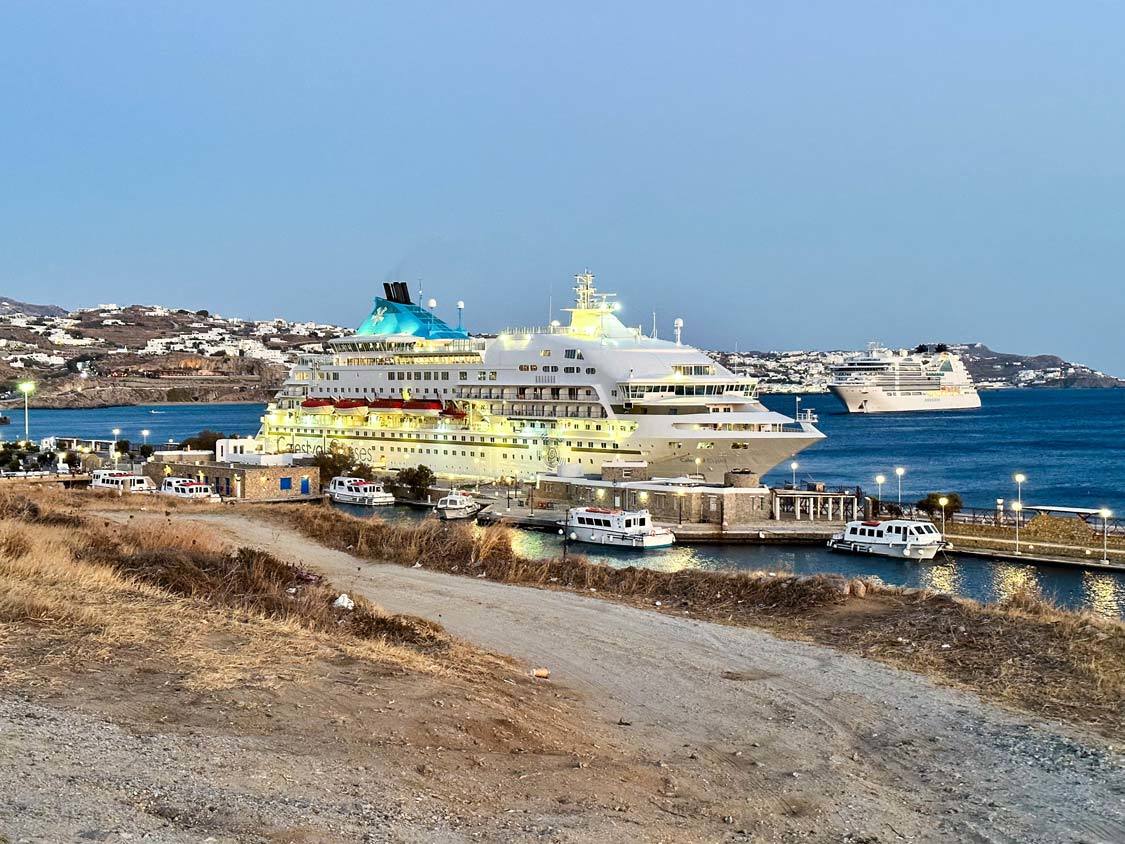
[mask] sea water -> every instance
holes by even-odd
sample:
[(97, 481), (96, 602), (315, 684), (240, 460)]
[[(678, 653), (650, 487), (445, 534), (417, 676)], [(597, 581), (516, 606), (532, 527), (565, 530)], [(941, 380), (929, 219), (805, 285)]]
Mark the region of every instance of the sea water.
[[(1125, 390), (1075, 390), (1029, 389), (984, 392), (981, 409), (927, 413), (859, 415), (845, 413), (832, 395), (802, 396), (801, 408), (816, 408), (827, 439), (798, 455), (798, 481), (819, 480), (833, 486), (859, 486), (874, 495), (876, 473), (888, 477), (882, 496), (892, 502), (898, 495), (894, 467), (903, 466), (903, 501), (915, 501), (931, 491), (958, 492), (967, 506), (994, 507), (996, 499), (1015, 497), (1014, 472), (1026, 474), (1022, 497), (1028, 504), (1103, 507), (1125, 514)], [(664, 568), (740, 568), (792, 573), (834, 572), (849, 576), (877, 576), (890, 584), (937, 589), (991, 602), (1027, 585), (1067, 607), (1088, 607), (1106, 615), (1125, 616), (1125, 575), (1069, 568), (984, 561), (953, 556), (930, 563), (900, 562), (880, 558), (834, 554), (820, 547), (679, 545), (669, 550), (638, 555), (619, 551), (593, 555), (612, 565), (644, 564)], [(229, 434), (252, 435), (258, 430), (262, 404), (192, 404), (65, 410), (31, 410), (31, 438), (64, 435), (111, 439), (114, 427), (133, 443), (140, 443), (145, 429), (150, 444), (177, 442), (206, 427)], [(516, 533), (521, 551), (533, 557), (559, 553), (558, 539), (550, 534)], [(794, 395), (768, 395), (763, 400), (768, 407), (791, 415), (796, 404)], [(22, 412), (14, 409), (6, 433), (8, 439), (23, 437)], [(792, 480), (787, 464), (766, 476), (770, 483)], [(400, 507), (378, 510), (384, 516), (414, 518)], [(579, 546), (590, 557), (593, 546)]]

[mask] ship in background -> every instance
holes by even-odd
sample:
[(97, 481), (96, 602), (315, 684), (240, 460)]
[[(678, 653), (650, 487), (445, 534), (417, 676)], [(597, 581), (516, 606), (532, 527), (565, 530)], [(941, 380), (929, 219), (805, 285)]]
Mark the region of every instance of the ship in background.
[(330, 341), (331, 354), (302, 356), (263, 417), (260, 435), (271, 452), (319, 453), (336, 447), (377, 468), (393, 470), (425, 464), (441, 476), (484, 479), (511, 478), (531, 480), (541, 473), (598, 474), (607, 461), (646, 461), (655, 475), (688, 476), (721, 483), (727, 472), (740, 470), (763, 474), (824, 437), (810, 412), (795, 419), (768, 409), (757, 400), (755, 379), (737, 376), (681, 340), (682, 320), (675, 320), (675, 341), (662, 340), (621, 323), (613, 294), (599, 293), (589, 272), (575, 276), (576, 305), (568, 310), (570, 323), (508, 329), (493, 337), (472, 336), (463, 328), (460, 301), (456, 328), (436, 317), (432, 298), (426, 309), (412, 302), (406, 284), (390, 281), (356, 334)]
[(828, 389), (853, 413), (928, 411), (979, 408), (981, 401), (970, 375), (959, 357), (947, 351), (922, 352), (892, 351), (876, 343), (869, 343), (866, 353), (858, 353), (832, 369)]

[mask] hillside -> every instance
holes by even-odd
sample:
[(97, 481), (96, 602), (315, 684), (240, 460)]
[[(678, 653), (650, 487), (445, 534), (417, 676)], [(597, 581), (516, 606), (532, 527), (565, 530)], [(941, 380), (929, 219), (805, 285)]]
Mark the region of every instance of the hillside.
[(281, 320), (256, 321), (222, 317), (208, 312), (142, 305), (106, 305), (68, 312), (54, 306), (28, 305), (4, 298), (7, 308), (0, 308), (0, 402), (19, 399), (14, 386), (25, 379), (37, 383), (31, 402), (38, 407), (82, 407), (165, 402), (268, 401), (278, 389), (292, 362), (303, 352), (324, 352), (324, 341), (347, 331), (337, 326)]

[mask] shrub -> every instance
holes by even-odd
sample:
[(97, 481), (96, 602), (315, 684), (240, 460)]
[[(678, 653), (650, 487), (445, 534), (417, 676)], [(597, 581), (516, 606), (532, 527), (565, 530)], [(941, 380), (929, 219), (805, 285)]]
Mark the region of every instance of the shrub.
[(944, 508), (945, 515), (948, 517), (964, 508), (960, 495), (953, 492), (931, 492), (923, 499), (916, 503), (915, 507), (931, 516), (940, 516), (943, 508), (940, 503), (941, 498), (946, 498), (947, 502)]

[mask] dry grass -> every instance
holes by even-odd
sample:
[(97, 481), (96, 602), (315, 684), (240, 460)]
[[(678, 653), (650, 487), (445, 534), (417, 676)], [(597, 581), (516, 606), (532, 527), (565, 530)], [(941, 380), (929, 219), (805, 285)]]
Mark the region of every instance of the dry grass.
[(268, 684), (270, 676), (340, 653), (396, 669), (435, 671), (443, 669), (432, 657), (453, 647), (442, 628), (422, 619), (388, 614), (360, 597), (351, 611), (332, 606), (340, 592), (322, 579), (261, 552), (243, 548), (233, 552), (194, 529), (169, 523), (159, 533), (87, 519), (45, 501), (0, 493), (0, 656), (6, 683), (34, 683), (41, 670), (68, 664), (78, 670), (96, 668), (128, 653), (149, 663), (182, 672), (186, 687), (222, 688), (254, 681)]
[(1091, 727), (1111, 737), (1125, 737), (1125, 623), (1091, 614), (1063, 611), (1030, 592), (1016, 594), (995, 606), (924, 590), (910, 590), (832, 577), (772, 577), (760, 572), (662, 571), (633, 567), (615, 569), (571, 554), (568, 559), (530, 560), (514, 554), (507, 527), (480, 530), (434, 521), (406, 524), (356, 518), (326, 507), (258, 507), (253, 514), (281, 520), (327, 546), (375, 559), (465, 575), (483, 575), (501, 582), (572, 590), (670, 611), (683, 612), (722, 623), (764, 627), (781, 635), (814, 641), (922, 673), (1023, 710)]

